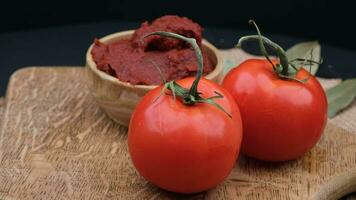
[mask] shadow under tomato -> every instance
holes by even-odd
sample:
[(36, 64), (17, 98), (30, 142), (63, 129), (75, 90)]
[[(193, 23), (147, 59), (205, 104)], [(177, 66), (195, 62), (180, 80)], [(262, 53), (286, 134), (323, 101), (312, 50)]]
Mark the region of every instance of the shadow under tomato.
[(206, 191), (197, 193), (187, 194), (177, 193), (169, 191), (159, 188), (156, 186), (150, 183), (149, 182), (150, 186), (156, 188), (156, 193), (157, 191), (158, 196), (155, 197), (158, 199), (162, 199), (179, 200), (187, 200), (192, 199), (196, 200), (205, 199)]
[(284, 161), (264, 161), (260, 160), (250, 157), (244, 155), (240, 155), (236, 163), (237, 167), (244, 166), (244, 167), (247, 166), (258, 168), (271, 169), (276, 169), (285, 167), (290, 165), (294, 163), (300, 162), (303, 158), (304, 156), (294, 160)]

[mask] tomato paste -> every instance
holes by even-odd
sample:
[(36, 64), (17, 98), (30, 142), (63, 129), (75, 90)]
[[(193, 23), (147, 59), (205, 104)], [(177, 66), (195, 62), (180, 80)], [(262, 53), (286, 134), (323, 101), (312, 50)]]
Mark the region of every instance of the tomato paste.
[[(163, 80), (167, 81), (179, 79), (186, 77), (195, 75), (197, 68), (197, 62), (195, 54), (188, 44), (182, 41), (174, 39), (166, 38), (159, 36), (151, 36), (144, 39), (143, 36), (154, 31), (167, 31), (176, 33), (187, 37), (191, 37), (195, 38), (199, 46), (201, 46), (202, 36), (202, 27), (186, 17), (170, 16), (164, 16), (155, 20), (151, 23), (146, 22), (142, 23), (141, 27), (135, 31), (131, 39), (120, 40), (109, 44), (105, 44), (96, 39), (91, 53), (98, 69), (118, 78), (119, 80), (133, 84), (154, 85), (161, 84)], [(208, 73), (214, 69), (212, 62), (208, 58), (203, 49), (204, 62), (204, 74)]]

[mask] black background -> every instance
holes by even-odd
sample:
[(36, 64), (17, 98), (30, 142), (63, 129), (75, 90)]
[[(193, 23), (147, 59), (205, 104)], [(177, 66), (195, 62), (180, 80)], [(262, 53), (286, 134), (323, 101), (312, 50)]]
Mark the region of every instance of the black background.
[(47, 0), (19, 1), (14, 0), (2, 2), (0, 16), (1, 23), (0, 32), (72, 24), (91, 22), (97, 22), (110, 20), (120, 22), (120, 20), (133, 21), (138, 21), (151, 20), (165, 14), (177, 14), (183, 16), (187, 16), (204, 25), (225, 28), (249, 29), (247, 21), (252, 18), (262, 25), (265, 32), (283, 34), (311, 39), (317, 39), (324, 42), (346, 48), (355, 49), (356, 38), (353, 33), (356, 33), (354, 26), (355, 14), (354, 6), (351, 1), (321, 0), (276, 0), (272, 1), (240, 0), (231, 1), (223, 0), (216, 1), (156, 0), (145, 1), (131, 0), (89, 0), (85, 1), (77, 0)]
[(345, 1), (315, 0), (300, 0), (296, 1), (280, 0), (274, 1), (240, 0), (230, 1), (222, 0), (216, 1), (154, 0), (148, 1), (126, 0), (90, 0), (84, 1), (76, 0), (46, 0), (32, 1), (6, 0), (0, 2), (0, 96), (4, 95), (7, 82), (9, 77), (16, 69), (31, 65), (85, 65), (84, 54), (94, 37), (100, 37), (115, 32), (138, 27), (142, 21), (151, 20), (166, 14), (175, 14), (188, 17), (199, 23), (205, 28), (204, 37), (213, 43), (219, 48), (231, 48), (242, 34), (253, 33), (254, 29), (248, 25), (247, 21), (252, 18), (259, 24), (264, 34), (287, 48), (297, 42), (309, 40), (319, 40), (322, 46), (322, 55), (325, 61), (318, 72), (318, 76), (350, 78), (356, 76), (354, 61), (356, 54), (356, 30), (354, 26), (355, 14), (354, 5)]

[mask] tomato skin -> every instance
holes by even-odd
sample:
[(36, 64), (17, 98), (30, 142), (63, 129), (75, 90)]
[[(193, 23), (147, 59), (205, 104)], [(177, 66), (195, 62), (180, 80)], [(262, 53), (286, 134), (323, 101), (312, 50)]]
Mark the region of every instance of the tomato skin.
[(248, 156), (267, 161), (283, 161), (295, 159), (301, 156), (311, 149), (318, 141), (325, 127), (327, 120), (327, 101), (325, 93), (316, 78), (303, 69), (297, 73), (296, 78), (302, 80), (309, 77), (309, 79), (304, 83), (279, 78), (273, 70), (271, 65), (267, 60), (253, 59), (249, 59), (242, 63), (227, 74), (223, 81), (223, 85), (235, 99), (240, 109), (243, 122), (244, 132), (241, 151)]
[[(231, 171), (235, 163), (239, 153), (242, 136), (242, 123), (238, 107), (230, 94), (222, 87), (206, 79), (201, 79), (197, 90), (201, 92), (203, 97), (208, 97), (215, 96), (214, 91), (221, 93), (225, 98), (215, 99), (215, 102), (222, 106), (226, 111), (232, 115), (232, 118), (222, 111), (206, 103), (201, 103), (190, 106), (184, 105), (178, 98), (174, 101), (171, 95), (163, 95), (153, 102), (158, 97), (162, 87), (159, 87), (146, 94), (136, 108), (131, 118), (128, 135), (129, 152), (134, 165), (140, 174), (150, 182), (166, 190), (181, 193), (194, 193), (204, 191), (214, 187), (221, 182)], [(176, 82), (186, 88), (190, 87), (195, 78), (186, 78)]]

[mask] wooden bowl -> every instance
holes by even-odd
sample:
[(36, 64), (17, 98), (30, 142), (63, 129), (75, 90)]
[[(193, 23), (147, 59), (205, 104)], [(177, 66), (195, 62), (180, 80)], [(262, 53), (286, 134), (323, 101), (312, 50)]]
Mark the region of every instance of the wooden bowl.
[[(135, 85), (121, 81), (114, 77), (102, 71), (98, 70), (96, 64), (93, 59), (91, 53), (93, 47), (93, 43), (86, 53), (87, 85), (92, 95), (99, 105), (113, 120), (122, 125), (128, 126), (131, 115), (137, 104), (144, 95), (149, 91), (158, 86), (156, 85)], [(211, 44), (205, 40), (203, 40), (202, 45), (210, 59), (215, 66), (214, 70), (205, 76), (205, 78), (212, 80), (216, 82), (220, 82), (223, 74), (223, 61), (217, 49)], [(131, 30), (115, 33), (107, 36), (100, 39), (100, 41), (107, 44), (122, 39), (129, 39), (135, 31)]]

